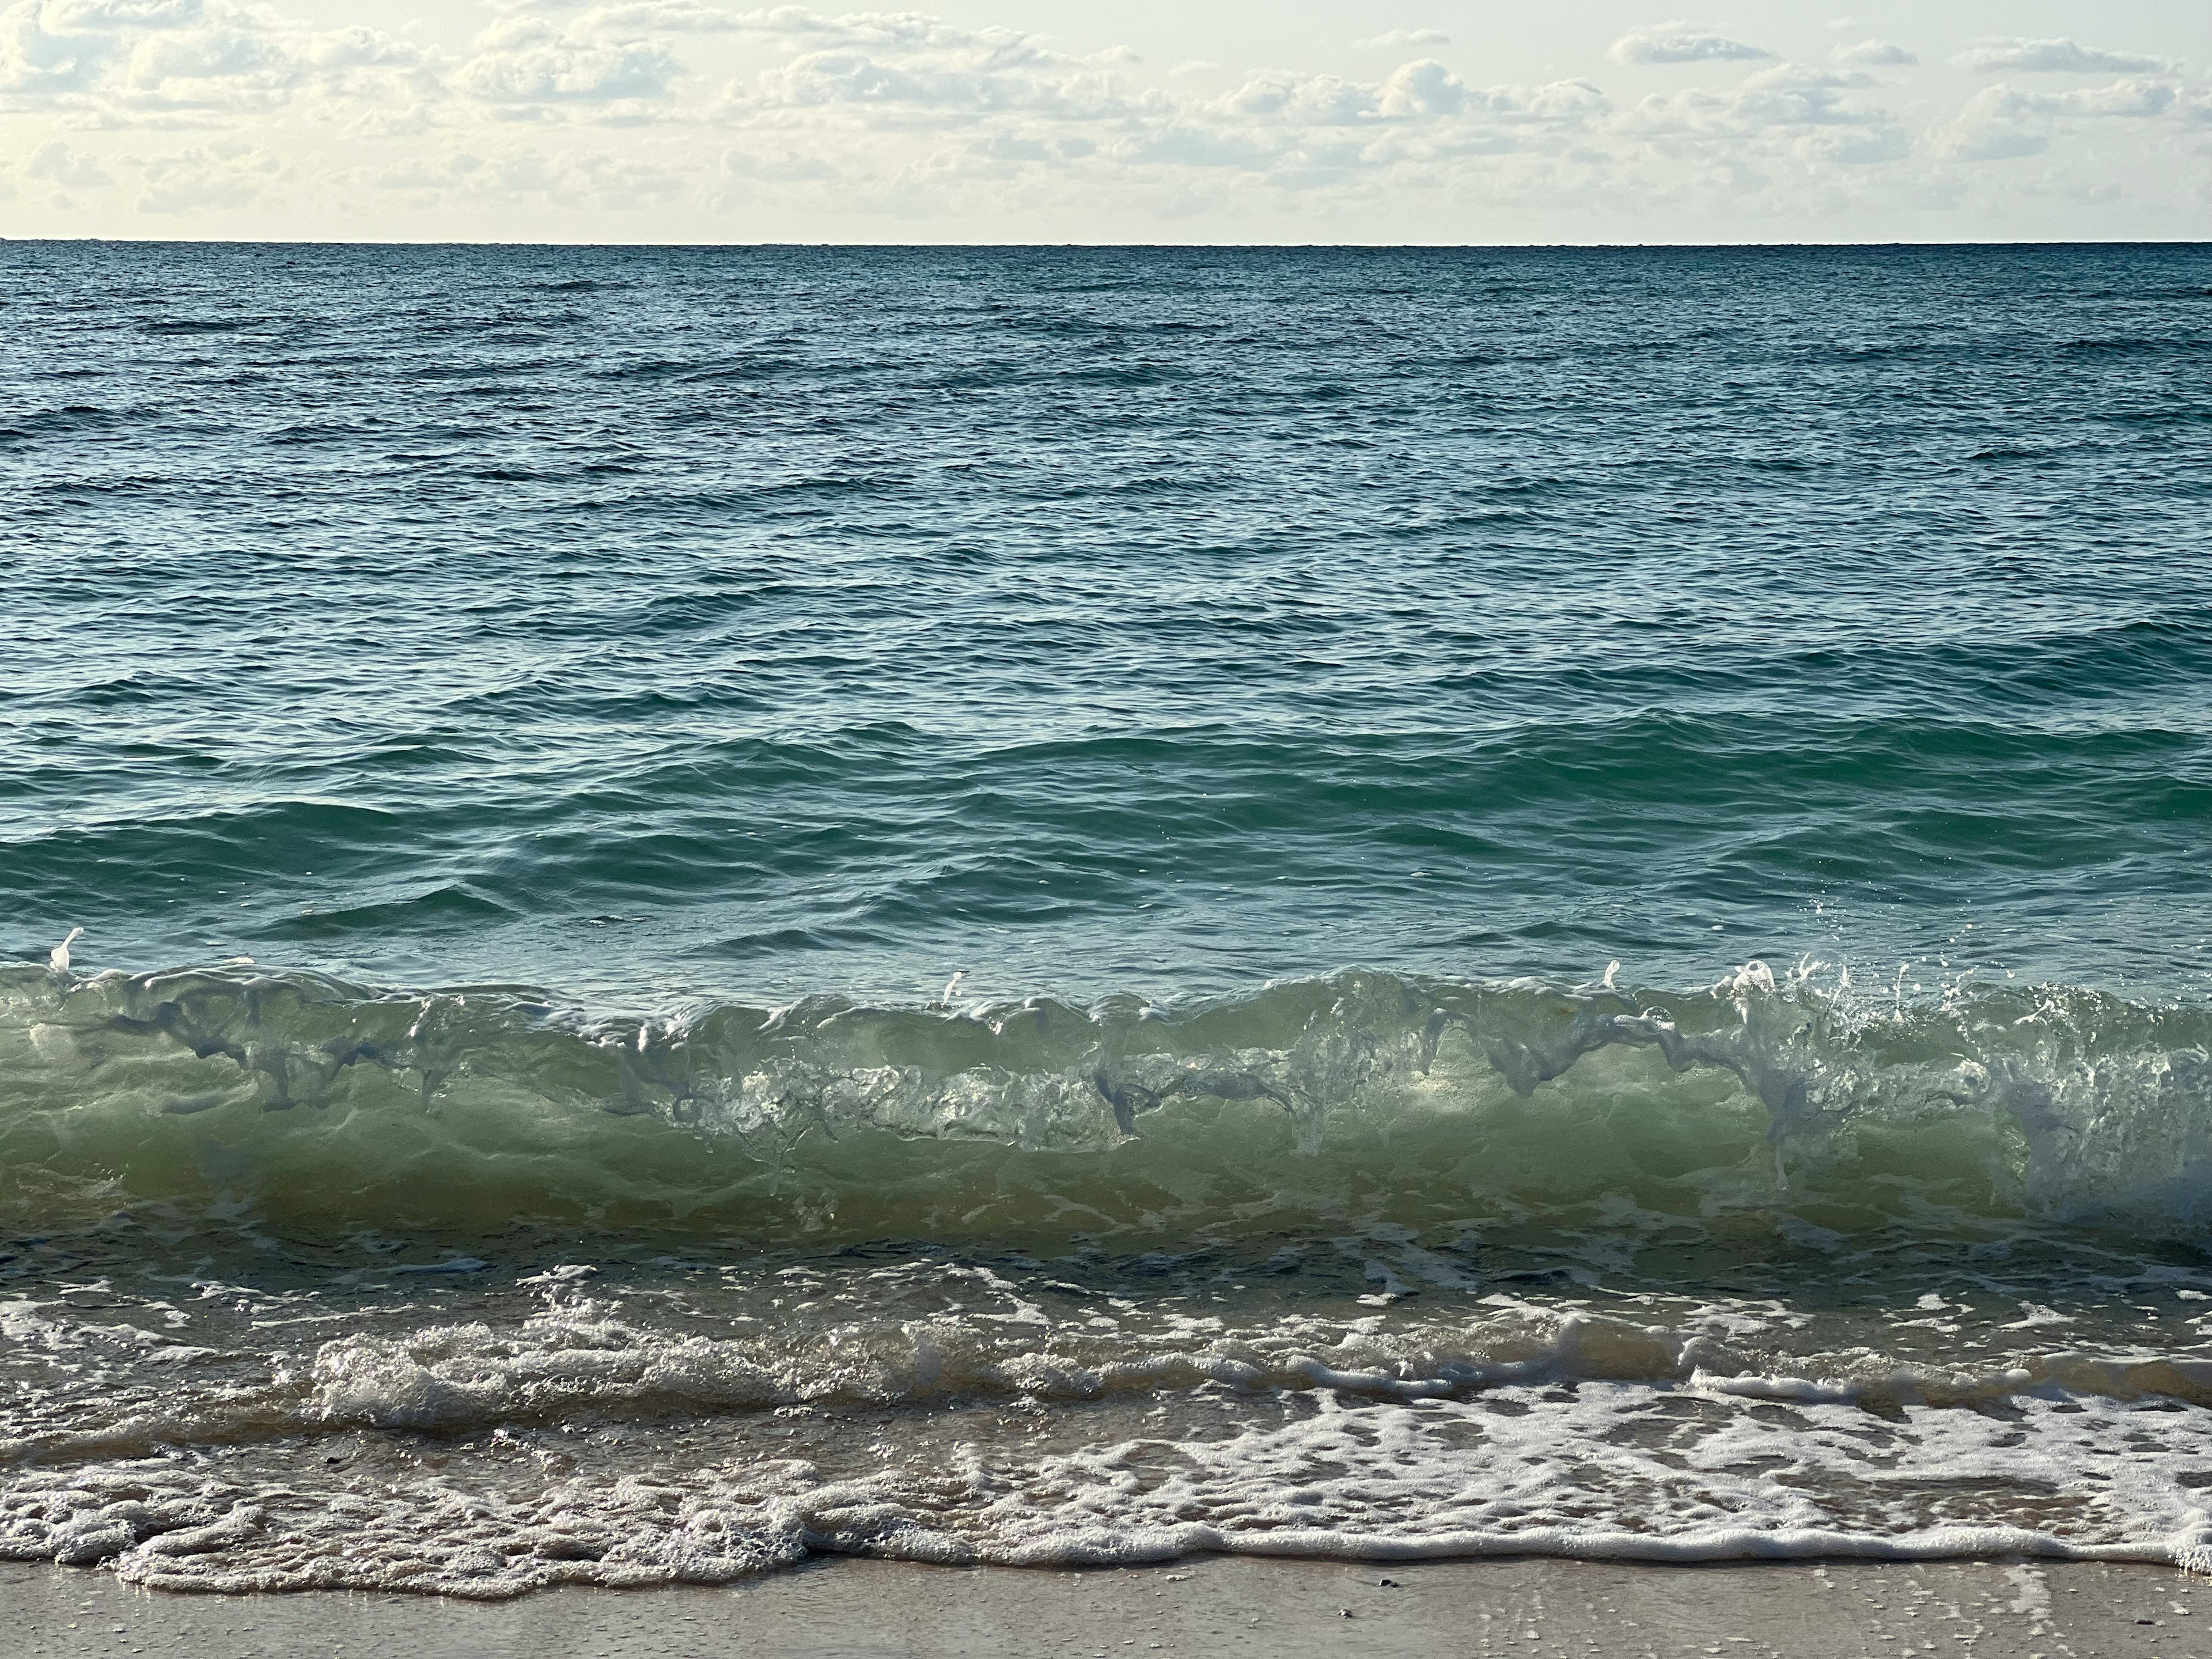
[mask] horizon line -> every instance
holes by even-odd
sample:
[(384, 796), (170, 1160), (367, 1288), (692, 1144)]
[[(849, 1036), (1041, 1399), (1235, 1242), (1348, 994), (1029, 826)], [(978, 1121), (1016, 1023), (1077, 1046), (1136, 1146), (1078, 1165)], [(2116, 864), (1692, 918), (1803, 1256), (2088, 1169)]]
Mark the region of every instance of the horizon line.
[(564, 249), (615, 251), (1119, 252), (1402, 252), (1820, 251), (1907, 249), (2212, 248), (2212, 237), (1929, 239), (1640, 240), (1451, 242), (1277, 241), (817, 240), (773, 240), (720, 241), (403, 238), (38, 236), (0, 236), (0, 246), (166, 246), (185, 247)]

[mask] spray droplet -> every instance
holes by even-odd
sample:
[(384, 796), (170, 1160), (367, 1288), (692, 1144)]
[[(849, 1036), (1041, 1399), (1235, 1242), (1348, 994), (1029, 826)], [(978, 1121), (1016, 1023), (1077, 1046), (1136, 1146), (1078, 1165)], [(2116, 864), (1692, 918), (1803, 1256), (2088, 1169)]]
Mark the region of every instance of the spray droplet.
[(49, 953), (49, 967), (52, 972), (65, 973), (70, 969), (71, 957), (70, 946), (74, 941), (82, 935), (84, 930), (80, 927), (71, 928), (61, 943)]

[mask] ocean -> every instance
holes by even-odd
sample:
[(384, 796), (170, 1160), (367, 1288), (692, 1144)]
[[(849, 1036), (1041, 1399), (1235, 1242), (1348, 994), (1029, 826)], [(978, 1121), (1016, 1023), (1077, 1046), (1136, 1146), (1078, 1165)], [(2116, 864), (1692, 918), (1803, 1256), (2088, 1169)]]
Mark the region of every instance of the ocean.
[(1626, 1559), (2083, 1557), (2212, 1565), (2212, 252), (2202, 246), (1521, 250), (379, 247), (0, 243), (0, 1558), (78, 1563), (167, 1589), (349, 1588), (501, 1598), (546, 1585), (726, 1582), (828, 1554), (1040, 1566), (1145, 1562), (1206, 1550), (1388, 1560), (1507, 1553)]

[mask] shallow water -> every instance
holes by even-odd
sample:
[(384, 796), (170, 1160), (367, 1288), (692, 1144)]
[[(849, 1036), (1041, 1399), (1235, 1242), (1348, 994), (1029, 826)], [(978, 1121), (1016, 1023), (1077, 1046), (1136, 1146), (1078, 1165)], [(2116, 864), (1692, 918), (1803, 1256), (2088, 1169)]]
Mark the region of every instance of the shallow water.
[(0, 745), (0, 1554), (104, 1563), (136, 1582), (219, 1589), (349, 1583), (500, 1595), (546, 1583), (729, 1578), (827, 1550), (960, 1561), (1139, 1560), (1197, 1548), (1380, 1555), (2098, 1553), (2206, 1565), (2212, 1482), (2211, 1013), (2212, 629), (2203, 604), (2212, 258), (2197, 247), (1465, 253), (211, 248), (0, 246), (11, 566)]

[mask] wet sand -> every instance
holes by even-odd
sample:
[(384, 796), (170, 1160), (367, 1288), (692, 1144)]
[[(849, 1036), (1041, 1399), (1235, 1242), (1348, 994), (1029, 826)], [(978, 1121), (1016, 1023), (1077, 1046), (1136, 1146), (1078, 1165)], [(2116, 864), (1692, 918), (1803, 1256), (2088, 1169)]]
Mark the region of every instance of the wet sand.
[(939, 1569), (842, 1559), (731, 1588), (552, 1590), (506, 1603), (481, 1604), (401, 1595), (196, 1596), (136, 1591), (94, 1570), (0, 1565), (0, 1655), (8, 1659), (134, 1654), (233, 1659), (390, 1654), (416, 1659), (677, 1659), (745, 1654), (850, 1656), (1201, 1655), (1352, 1656), (1703, 1656), (1706, 1659), (1845, 1659), (1930, 1653), (1989, 1659), (2086, 1659), (2212, 1654), (2212, 1583), (2164, 1568), (2053, 1563), (1802, 1564), (1671, 1568), (1528, 1559), (1431, 1564), (1382, 1570), (1338, 1563), (1212, 1557), (1158, 1568), (1073, 1572)]

